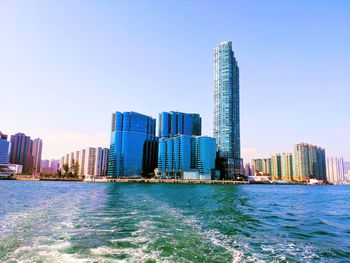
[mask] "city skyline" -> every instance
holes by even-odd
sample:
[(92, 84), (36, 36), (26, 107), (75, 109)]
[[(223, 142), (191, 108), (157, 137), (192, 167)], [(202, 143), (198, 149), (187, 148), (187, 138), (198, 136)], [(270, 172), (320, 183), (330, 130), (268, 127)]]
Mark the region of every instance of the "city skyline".
[[(130, 10), (129, 4), (84, 4), (72, 4), (71, 11), (67, 11), (65, 3), (46, 3), (41, 6), (23, 3), (18, 7), (16, 3), (2, 2), (0, 10), (5, 26), (0, 30), (5, 40), (0, 47), (2, 57), (0, 85), (4, 107), (12, 110), (1, 118), (3, 132), (9, 135), (21, 132), (44, 140), (43, 159), (55, 159), (75, 149), (96, 146), (109, 147), (110, 112), (117, 110), (141, 112), (155, 118), (163, 111), (199, 112), (203, 121), (203, 135), (212, 136), (213, 102), (213, 65), (212, 49), (223, 40), (231, 40), (241, 71), (241, 123), (242, 157), (246, 160), (265, 156), (270, 153), (291, 151), (289, 145), (302, 141), (324, 146), (327, 150), (327, 156), (341, 156), (346, 160), (350, 160), (350, 146), (346, 136), (350, 131), (350, 124), (347, 120), (350, 77), (346, 73), (350, 59), (348, 43), (350, 32), (348, 8), (350, 4), (340, 1), (335, 6), (318, 0), (318, 4), (297, 2), (293, 7), (276, 2), (272, 2), (252, 8), (252, 4), (236, 2), (232, 3), (223, 2), (224, 9), (237, 11), (235, 16), (227, 17), (229, 12), (210, 3), (177, 5), (176, 10), (183, 9), (183, 23), (179, 17), (179, 13), (171, 14), (171, 5), (161, 4), (157, 7), (140, 3), (134, 14), (141, 18), (128, 27), (130, 32), (126, 32), (121, 25), (131, 21), (121, 11)], [(142, 11), (155, 8), (160, 12), (153, 18)], [(281, 25), (273, 25), (269, 15), (283, 19)], [(238, 26), (224, 29), (217, 26), (225, 22)], [(21, 107), (13, 107), (13, 91), (17, 91), (15, 100)], [(167, 27), (158, 23), (167, 17)], [(175, 33), (176, 39), (171, 38), (168, 28)], [(96, 8), (106, 14), (102, 19)], [(81, 22), (72, 16), (76, 11)], [(191, 21), (194, 15), (198, 18), (198, 22)], [(62, 17), (67, 17), (67, 21), (61, 21)], [(289, 31), (288, 36), (281, 33)], [(99, 21), (94, 27), (93, 21)]]

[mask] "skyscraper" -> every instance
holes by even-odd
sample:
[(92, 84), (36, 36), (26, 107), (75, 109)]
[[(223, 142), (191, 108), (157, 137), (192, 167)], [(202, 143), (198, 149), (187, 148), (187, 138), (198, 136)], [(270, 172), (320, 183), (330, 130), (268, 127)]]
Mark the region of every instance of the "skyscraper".
[(240, 173), (241, 160), (240, 137), (240, 118), (239, 95), (239, 68), (236, 59), (232, 50), (232, 43), (229, 41), (224, 41), (217, 45), (215, 49), (214, 60), (214, 121), (213, 130), (217, 148), (218, 156), (221, 161), (220, 169), (223, 171), (223, 178), (231, 178)]
[(10, 164), (18, 164), (23, 166), (23, 173), (26, 174), (32, 174), (33, 160), (32, 152), (33, 142), (28, 135), (27, 137), (24, 133), (18, 133), (16, 134), (11, 136)]
[(281, 179), (285, 181), (292, 181), (293, 179), (293, 154), (291, 153), (283, 153), (280, 155), (281, 167)]
[(201, 118), (199, 114), (188, 113), (176, 112), (172, 111), (170, 112), (163, 112), (159, 114), (159, 128), (158, 135), (160, 138), (165, 137), (169, 137), (179, 135), (192, 135), (201, 136)]
[(87, 150), (86, 148), (85, 162), (84, 166), (85, 170), (84, 171), (84, 175), (91, 176), (93, 176), (95, 172), (95, 168), (96, 148), (90, 147)]
[(33, 140), (32, 157), (33, 155), (33, 173), (35, 174), (39, 174), (41, 170), (41, 164), (42, 148), (43, 144), (41, 139), (39, 138)]
[(328, 157), (327, 160), (327, 179), (328, 181), (333, 183), (342, 182), (347, 180), (347, 177), (345, 173), (344, 175), (344, 165), (343, 158), (341, 157)]
[(7, 140), (7, 135), (3, 134), (0, 130), (0, 165), (7, 165), (9, 161), (9, 142)]
[(326, 175), (326, 166), (325, 149), (314, 145), (303, 143), (299, 143), (294, 146), (294, 158), (293, 162), (294, 168), (294, 175), (293, 173), (294, 180), (301, 181), (307, 181), (310, 179), (327, 180)]
[(153, 172), (157, 165), (158, 142), (155, 133), (156, 120), (151, 117), (135, 112), (117, 112), (112, 115), (112, 123), (111, 136), (110, 151), (108, 167), (108, 175), (118, 177), (131, 177), (148, 176), (148, 174)]
[(105, 176), (107, 173), (107, 168), (109, 153), (109, 149), (107, 148), (98, 147), (97, 149), (96, 147), (95, 165), (95, 171), (94, 175), (99, 176)]

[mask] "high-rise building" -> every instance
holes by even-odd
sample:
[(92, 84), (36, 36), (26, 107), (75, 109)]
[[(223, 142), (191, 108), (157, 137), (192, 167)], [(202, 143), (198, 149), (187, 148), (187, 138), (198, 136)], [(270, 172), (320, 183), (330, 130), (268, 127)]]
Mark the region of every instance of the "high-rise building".
[(79, 174), (80, 176), (84, 176), (85, 174), (86, 153), (86, 150), (84, 149), (80, 151), (79, 158)]
[(39, 138), (33, 140), (32, 157), (33, 155), (33, 173), (35, 174), (39, 174), (41, 170), (41, 163), (42, 149), (43, 143), (41, 139)]
[(255, 175), (256, 174), (261, 173), (265, 175), (271, 175), (272, 171), (272, 167), (271, 158), (264, 158), (262, 159), (252, 159), (252, 167)]
[(293, 154), (291, 153), (283, 153), (281, 154), (280, 154), (281, 172), (281, 180), (286, 181), (292, 181), (293, 179)]
[(109, 153), (109, 149), (107, 148), (103, 148), (102, 151), (102, 159), (101, 170), (101, 174), (99, 175), (103, 176), (106, 176), (107, 174), (108, 165)]
[(294, 146), (294, 158), (293, 162), (294, 168), (294, 172), (293, 176), (295, 181), (307, 181), (311, 179), (316, 179), (325, 181), (327, 180), (326, 173), (326, 166), (325, 149), (314, 145), (303, 143), (299, 143)]
[(59, 170), (60, 166), (60, 162), (61, 161), (57, 160), (52, 159), (51, 161), (50, 159), (50, 167), (53, 171), (55, 173)]
[(85, 162), (84, 169), (85, 167), (84, 174), (85, 175), (90, 176), (94, 175), (95, 171), (95, 168), (96, 148), (90, 147), (87, 149), (86, 150)]
[(215, 138), (210, 137), (206, 136), (194, 136), (196, 137), (192, 137), (192, 156), (194, 156), (194, 168), (199, 170), (200, 175), (201, 174), (211, 174), (211, 171), (215, 168), (216, 150), (216, 142)]
[(95, 164), (95, 168), (94, 175), (101, 176), (102, 170), (102, 165), (103, 153), (103, 149), (100, 147), (98, 147), (97, 149), (96, 147)]
[(41, 168), (45, 168), (50, 167), (50, 161), (46, 159), (45, 160), (41, 160), (41, 165), (40, 166)]
[(219, 160), (222, 164), (219, 168), (222, 170), (224, 178), (231, 178), (240, 173), (241, 160), (240, 137), (240, 117), (239, 94), (239, 69), (237, 61), (232, 50), (232, 43), (229, 41), (224, 41), (217, 45), (215, 49), (214, 62), (214, 120), (213, 131), (216, 142)]
[(11, 136), (10, 158), (10, 163), (13, 164), (18, 164), (23, 166), (23, 170), (22, 170), (24, 174), (32, 174), (33, 160), (32, 152), (33, 142), (30, 138), (30, 136), (27, 136), (23, 133), (18, 133), (16, 134)]
[(69, 153), (67, 153), (64, 160), (65, 160), (65, 163), (64, 164), (69, 166), (70, 164), (69, 159), (70, 161), (70, 158), (69, 155), (70, 157)]
[(59, 167), (60, 165), (60, 169), (62, 169), (64, 164), (65, 164), (65, 158), (63, 155), (60, 160)]
[(112, 123), (111, 136), (110, 151), (108, 167), (108, 175), (116, 177), (132, 177), (147, 176), (154, 171), (157, 165), (158, 142), (155, 133), (156, 120), (151, 117), (135, 112), (117, 112), (112, 114)]
[(345, 173), (344, 175), (344, 165), (343, 158), (341, 157), (328, 157), (327, 160), (327, 180), (330, 182), (334, 183), (343, 182), (347, 180), (347, 177)]
[(7, 135), (3, 134), (0, 130), (0, 165), (8, 165), (9, 161), (9, 142), (7, 140)]
[(344, 174), (347, 181), (350, 181), (350, 162), (344, 162)]
[(214, 138), (203, 136), (195, 136), (181, 135), (173, 137), (165, 138), (160, 138), (159, 142), (158, 161), (158, 171), (161, 177), (162, 176), (177, 178), (181, 178), (184, 172), (190, 170), (197, 170), (199, 174), (204, 174), (211, 175), (211, 170), (215, 168), (216, 148), (216, 143)]
[(170, 137), (180, 135), (189, 135), (189, 136), (193, 135), (200, 136), (201, 134), (201, 118), (199, 114), (184, 113), (180, 112), (176, 112), (170, 111), (172, 112), (163, 112), (159, 114), (159, 129), (158, 133), (160, 138), (165, 137)]
[(271, 178), (273, 180), (282, 180), (281, 162), (281, 154), (277, 153), (277, 154), (272, 155), (271, 160), (272, 169)]
[(254, 176), (254, 173), (252, 168), (250, 164), (251, 163), (246, 163), (244, 167), (245, 176), (247, 177), (250, 176)]

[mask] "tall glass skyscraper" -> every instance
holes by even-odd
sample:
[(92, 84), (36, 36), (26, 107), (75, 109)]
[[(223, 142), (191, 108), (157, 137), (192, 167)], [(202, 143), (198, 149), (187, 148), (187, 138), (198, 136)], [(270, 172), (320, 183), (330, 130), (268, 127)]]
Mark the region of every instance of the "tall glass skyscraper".
[(214, 131), (219, 159), (227, 164), (224, 166), (226, 170), (224, 177), (229, 178), (240, 173), (241, 160), (240, 137), (240, 117), (239, 94), (239, 68), (236, 59), (232, 50), (232, 43), (229, 41), (223, 41), (215, 47), (214, 62)]
[(112, 125), (111, 134), (110, 153), (108, 167), (108, 175), (116, 177), (131, 177), (146, 176), (156, 168), (157, 164), (158, 143), (155, 134), (156, 120), (151, 117), (135, 112), (117, 112), (112, 115)]
[(170, 137), (180, 135), (190, 135), (201, 136), (201, 118), (199, 114), (188, 113), (176, 112), (172, 111), (170, 112), (163, 112), (159, 114), (159, 130), (158, 135), (160, 138), (165, 137)]

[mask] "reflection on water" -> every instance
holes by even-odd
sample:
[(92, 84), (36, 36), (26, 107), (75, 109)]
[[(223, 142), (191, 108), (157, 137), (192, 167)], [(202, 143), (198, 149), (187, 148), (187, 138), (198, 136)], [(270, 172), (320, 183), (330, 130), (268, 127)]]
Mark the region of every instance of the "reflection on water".
[(350, 258), (350, 187), (342, 186), (319, 186), (315, 187), (299, 186), (237, 185), (129, 184), (103, 184), (59, 182), (32, 182), (0, 181), (0, 258), (2, 262), (32, 261), (57, 262), (251, 262), (344, 262)]

